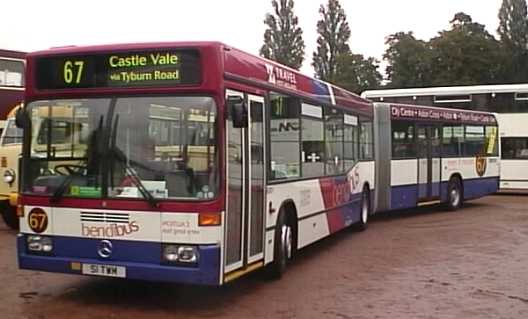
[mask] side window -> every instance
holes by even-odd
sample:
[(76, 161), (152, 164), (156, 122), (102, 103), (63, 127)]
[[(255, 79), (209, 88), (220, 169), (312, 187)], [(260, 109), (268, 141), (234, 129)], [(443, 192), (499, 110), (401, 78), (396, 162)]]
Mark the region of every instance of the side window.
[(358, 144), (359, 140), (358, 127), (358, 119), (356, 116), (345, 114), (344, 117), (344, 162), (345, 170), (347, 171), (353, 168), (353, 166), (357, 163), (358, 159)]
[(343, 125), (343, 112), (339, 110), (328, 108), (330, 109), (325, 109), (325, 122), (326, 152), (327, 156), (326, 165), (326, 175), (333, 175), (342, 173), (344, 168), (343, 165), (343, 134), (344, 130)]
[(465, 128), (465, 137), (463, 155), (467, 157), (472, 157), (476, 156), (480, 154), (484, 154), (484, 150), (485, 136), (484, 126), (479, 126), (467, 125)]
[(279, 179), (296, 178), (300, 177), (300, 141), (299, 137), (300, 123), (299, 119), (300, 107), (300, 99), (290, 97), (276, 93), (270, 93), (270, 137), (271, 179)]
[(323, 113), (321, 107), (302, 103), (302, 127), (301, 131), (302, 147), (301, 153), (302, 163), (302, 173), (303, 177), (318, 177), (324, 175), (325, 151), (325, 147), (323, 123)]
[(457, 157), (461, 155), (462, 144), (464, 140), (464, 126), (459, 125), (457, 126), (448, 125), (443, 127), (442, 132), (442, 153), (444, 157)]
[(392, 158), (395, 159), (416, 158), (417, 154), (416, 151), (415, 130), (414, 123), (410, 122), (392, 121)]
[(524, 160), (528, 159), (528, 138), (507, 137), (503, 137), (501, 140), (501, 156), (503, 160), (523, 159)]
[(24, 63), (20, 61), (9, 60), (5, 59), (0, 59), (0, 86), (20, 87), (24, 87)]
[(364, 160), (373, 159), (374, 154), (373, 153), (373, 126), (372, 122), (361, 122), (360, 125), (360, 159)]

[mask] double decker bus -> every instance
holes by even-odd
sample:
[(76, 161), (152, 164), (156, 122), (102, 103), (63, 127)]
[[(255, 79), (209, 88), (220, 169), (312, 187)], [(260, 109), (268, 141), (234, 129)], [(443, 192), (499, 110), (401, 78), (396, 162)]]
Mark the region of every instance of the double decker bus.
[[(0, 50), (0, 134), (5, 135), (21, 134), (21, 131), (14, 126), (12, 121), (10, 127), (9, 132), (5, 132), (5, 128), (9, 126), (9, 121), (6, 120), (13, 117), (17, 105), (23, 101), (24, 86), (25, 52), (5, 50)], [(8, 226), (12, 228), (17, 228), (18, 222), (15, 212), (16, 202), (16, 196), (18, 184), (16, 180), (21, 141), (16, 137), (12, 138), (3, 136), (0, 140), (0, 214)], [(18, 151), (13, 152), (13, 145), (17, 145)]]
[(461, 86), (401, 89), (374, 90), (363, 92), (362, 97), (367, 98), (375, 102), (400, 103), (423, 105), (429, 105), (441, 107), (451, 107), (478, 111), (495, 112), (500, 126), (500, 152), (501, 160), (500, 183), (500, 191), (506, 191), (523, 192), (528, 190), (528, 129), (526, 125), (528, 118), (528, 84), (505, 84), (499, 85)]
[(25, 58), (26, 53), (17, 51), (5, 50), (0, 49), (0, 125), (3, 130), (5, 122), (9, 113), (17, 104), (22, 102), (24, 91), (24, 80)]
[[(330, 84), (304, 76), (294, 70), (216, 42), (188, 42), (63, 48), (29, 54), (27, 61), (27, 85), (24, 109), (17, 113), (17, 123), (24, 128), (20, 206), (20, 232), (17, 243), (20, 268), (77, 274), (212, 285), (221, 285), (264, 266), (279, 277), (298, 250), (348, 226), (365, 229), (370, 215), (377, 211), (405, 208), (427, 203), (448, 202), (455, 210), (464, 200), (484, 195), (496, 189), (498, 159), (493, 157), (494, 116), (488, 113), (454, 112), (433, 108), (375, 104)], [(400, 163), (393, 163), (387, 146), (401, 141), (400, 127), (405, 124), (408, 143), (421, 143), (414, 154), (409, 145), (408, 156)], [(447, 147), (459, 150), (472, 149), (465, 158), (454, 150), (448, 156), (438, 150), (439, 135)], [(402, 108), (401, 118), (390, 108)]]

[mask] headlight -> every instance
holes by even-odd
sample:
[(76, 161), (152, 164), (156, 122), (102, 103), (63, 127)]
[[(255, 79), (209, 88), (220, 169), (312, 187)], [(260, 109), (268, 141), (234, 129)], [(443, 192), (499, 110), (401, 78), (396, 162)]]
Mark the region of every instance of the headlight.
[(9, 184), (10, 184), (14, 182), (16, 177), (16, 173), (11, 169), (9, 169), (4, 172), (4, 181)]
[(40, 236), (29, 235), (27, 238), (27, 245), (28, 251), (38, 253), (43, 253), (47, 254), (52, 252), (53, 250), (53, 242), (51, 238), (50, 237)]
[(194, 264), (198, 263), (199, 259), (199, 253), (198, 248), (194, 246), (184, 245), (174, 245), (170, 244), (163, 246), (163, 258), (165, 262), (173, 263), (188, 264)]

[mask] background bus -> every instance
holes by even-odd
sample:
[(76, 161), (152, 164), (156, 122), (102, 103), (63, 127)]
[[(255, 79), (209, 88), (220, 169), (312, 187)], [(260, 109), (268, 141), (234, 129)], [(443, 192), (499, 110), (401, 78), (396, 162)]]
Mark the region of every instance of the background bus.
[(0, 213), (6, 225), (13, 229), (18, 229), (19, 219), (16, 213), (16, 208), (18, 196), (18, 182), (19, 172), (18, 168), (22, 149), (22, 129), (15, 126), (15, 113), (21, 105), (20, 103), (9, 113), (5, 122), (5, 127), (0, 136)]
[(26, 53), (17, 51), (3, 50), (0, 49), (0, 127), (3, 129), (8, 114), (13, 108), (17, 104), (22, 102), (24, 91), (24, 79), (25, 57)]
[(496, 112), (500, 128), (500, 136), (501, 174), (500, 190), (509, 191), (528, 190), (528, 125), (528, 84), (513, 84), (509, 85), (496, 85), (474, 86), (444, 87), (381, 90), (365, 91), (362, 96), (376, 102), (399, 103), (426, 105), (491, 112)]
[[(21, 141), (20, 130), (15, 127), (12, 121), (10, 126), (6, 121), (8, 117), (13, 117), (16, 105), (22, 102), (24, 91), (24, 81), (25, 57), (26, 53), (6, 50), (0, 50), (0, 133), (1, 135), (0, 142), (0, 214), (8, 226), (12, 228), (17, 228), (18, 224), (18, 219), (15, 214), (16, 196), (12, 196), (16, 193), (18, 187), (17, 178)], [(4, 132), (6, 126), (9, 126), (9, 132)]]

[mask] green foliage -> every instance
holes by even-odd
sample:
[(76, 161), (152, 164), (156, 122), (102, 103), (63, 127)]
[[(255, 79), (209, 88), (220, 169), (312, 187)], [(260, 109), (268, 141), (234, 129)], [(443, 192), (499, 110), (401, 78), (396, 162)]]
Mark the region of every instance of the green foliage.
[(386, 42), (388, 48), (383, 57), (389, 62), (386, 72), (391, 83), (387, 86), (400, 88), (409, 87), (444, 86), (465, 85), (490, 84), (503, 82), (503, 75), (502, 66), (506, 56), (501, 49), (500, 43), (486, 30), (484, 25), (474, 22), (470, 16), (462, 12), (455, 15), (451, 22), (451, 29), (439, 32), (438, 36), (427, 42), (415, 39), (412, 32), (406, 33), (401, 32), (389, 36)]
[(270, 59), (298, 70), (303, 65), (305, 45), (302, 36), (302, 30), (298, 25), (298, 18), (294, 14), (294, 0), (280, 0), (280, 6), (277, 0), (272, 0), (272, 5), (274, 9), (274, 14), (267, 13), (264, 22), (268, 27), (264, 34), (264, 44), (259, 53), (264, 57)]
[(502, 5), (499, 11), (499, 26), (497, 31), (500, 37), (503, 48), (503, 52), (509, 57), (503, 67), (504, 82), (528, 82), (528, 31), (527, 6), (525, 0), (503, 0)]
[(338, 0), (329, 0), (326, 8), (321, 4), (319, 11), (321, 18), (317, 23), (317, 31), (319, 35), (317, 39), (317, 48), (313, 55), (313, 59), (312, 66), (314, 67), (316, 77), (323, 80), (332, 82), (336, 74), (338, 56), (342, 54), (350, 54), (350, 49), (348, 43), (351, 33), (346, 17), (345, 11), (341, 6)]
[(432, 81), (431, 67), (432, 51), (428, 43), (416, 39), (412, 32), (405, 33), (400, 32), (391, 35), (387, 38), (385, 44), (389, 46), (383, 57), (389, 64), (386, 70), (387, 76), (390, 83), (390, 87), (398, 88), (409, 87), (422, 87), (429, 86)]
[(500, 50), (500, 44), (492, 35), (485, 30), (485, 26), (479, 23), (473, 22), (470, 16), (464, 13), (457, 13), (451, 23), (451, 30), (440, 32), (440, 35), (430, 40), (430, 44), (433, 54), (431, 67), (432, 71), (432, 85), (437, 86), (460, 85), (472, 85), (498, 83), (500, 80), (500, 67), (503, 57)]
[(378, 71), (378, 62), (372, 57), (365, 59), (363, 55), (359, 54), (353, 54), (349, 53), (339, 55), (337, 59), (337, 72), (334, 79), (335, 84), (348, 90), (359, 94), (365, 90), (378, 88), (382, 80), (382, 76)]

